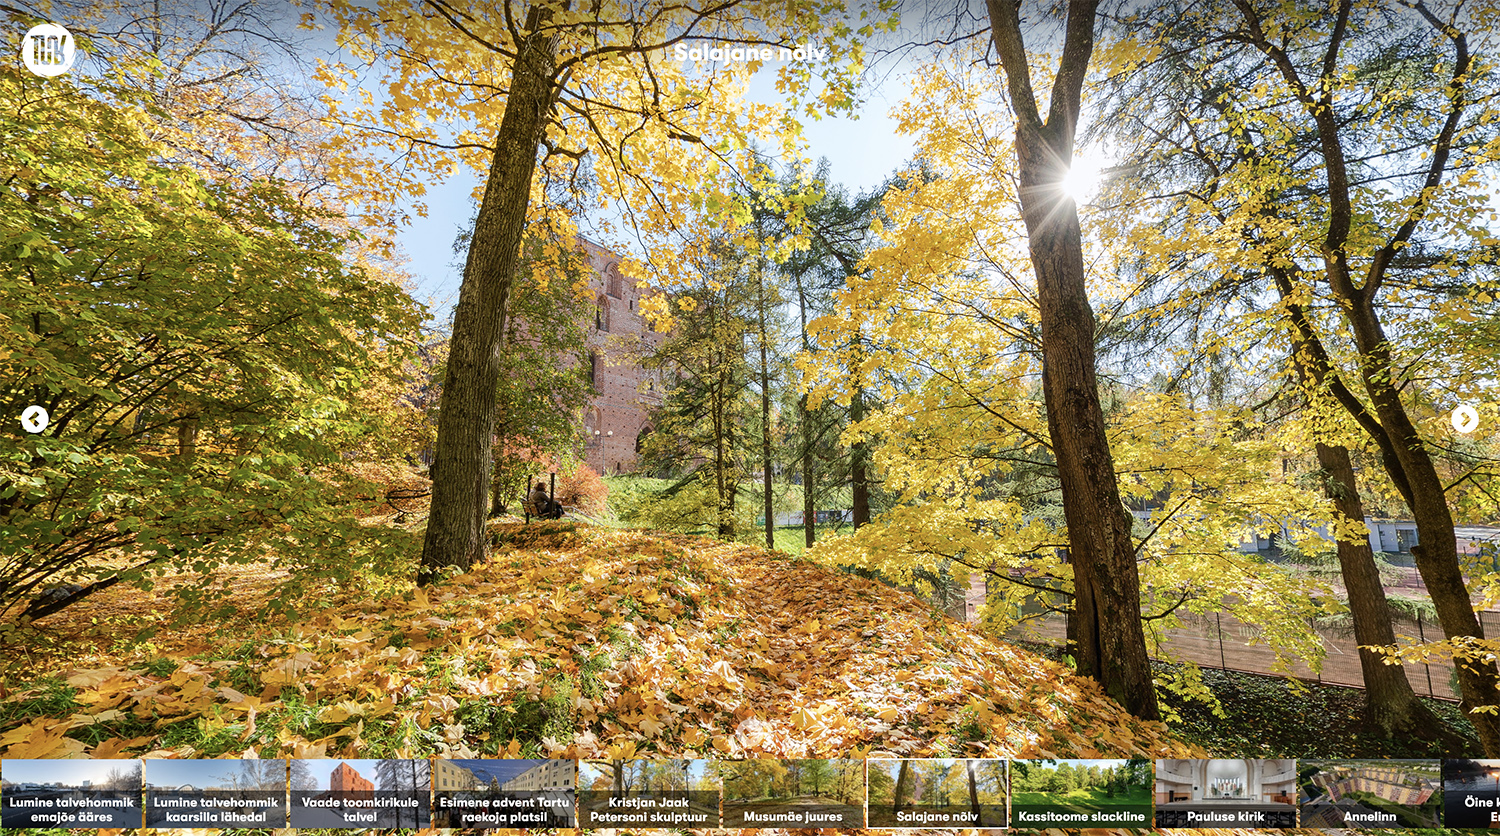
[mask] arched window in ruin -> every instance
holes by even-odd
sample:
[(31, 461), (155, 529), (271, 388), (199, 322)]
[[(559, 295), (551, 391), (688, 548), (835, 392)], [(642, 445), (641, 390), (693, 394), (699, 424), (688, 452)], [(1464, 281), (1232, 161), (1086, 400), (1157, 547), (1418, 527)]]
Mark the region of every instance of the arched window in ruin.
[(649, 435), (654, 431), (648, 423), (640, 431), (637, 436), (635, 443), (635, 453), (639, 456), (642, 452)]
[(606, 270), (608, 295), (615, 298), (622, 298), (622, 278), (619, 273), (617, 263), (612, 263)]
[(598, 375), (600, 362), (597, 353), (589, 353), (589, 360), (588, 379), (590, 384), (597, 387), (598, 383)]
[(597, 306), (596, 311), (596, 321), (595, 325), (596, 329), (605, 332), (610, 332), (610, 314), (608, 298), (601, 294), (596, 301)]

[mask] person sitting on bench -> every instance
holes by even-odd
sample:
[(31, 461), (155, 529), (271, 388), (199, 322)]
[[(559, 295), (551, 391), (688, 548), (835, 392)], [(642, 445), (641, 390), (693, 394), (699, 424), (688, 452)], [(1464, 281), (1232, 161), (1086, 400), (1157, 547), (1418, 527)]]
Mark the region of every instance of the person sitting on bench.
[(560, 503), (554, 501), (548, 495), (545, 485), (539, 480), (528, 496), (528, 504), (533, 515), (540, 519), (560, 519), (563, 515), (563, 509)]

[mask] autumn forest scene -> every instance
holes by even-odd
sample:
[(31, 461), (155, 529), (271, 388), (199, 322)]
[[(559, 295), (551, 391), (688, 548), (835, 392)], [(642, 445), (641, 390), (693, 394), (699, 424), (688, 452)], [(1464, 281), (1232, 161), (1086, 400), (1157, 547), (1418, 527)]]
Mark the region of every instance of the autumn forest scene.
[[(858, 806), (876, 786), (891, 815), (925, 803), (999, 816), (1007, 789), (1092, 799), (1142, 793), (1155, 758), (1500, 758), (1500, 2), (1432, 0), (951, 0), (300, 0), (21, 0), (0, 6), (10, 44), (0, 80), (0, 758), (578, 758), (598, 786), (721, 787), (746, 804)], [(24, 34), (43, 23), (66, 27), (68, 70), (45, 75)], [(992, 775), (982, 758), (1067, 764)]]

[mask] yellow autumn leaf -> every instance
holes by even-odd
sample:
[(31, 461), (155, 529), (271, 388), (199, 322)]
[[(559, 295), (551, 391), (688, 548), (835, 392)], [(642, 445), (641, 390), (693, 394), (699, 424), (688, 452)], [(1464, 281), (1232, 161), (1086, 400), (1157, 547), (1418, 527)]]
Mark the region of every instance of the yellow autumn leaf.
[(75, 672), (65, 677), (64, 681), (73, 688), (83, 689), (93, 688), (122, 672), (120, 668), (109, 667)]
[(152, 738), (148, 737), (135, 737), (133, 738), (111, 738), (102, 742), (89, 751), (88, 756), (92, 759), (114, 759), (119, 758), (128, 750), (142, 746), (150, 742)]

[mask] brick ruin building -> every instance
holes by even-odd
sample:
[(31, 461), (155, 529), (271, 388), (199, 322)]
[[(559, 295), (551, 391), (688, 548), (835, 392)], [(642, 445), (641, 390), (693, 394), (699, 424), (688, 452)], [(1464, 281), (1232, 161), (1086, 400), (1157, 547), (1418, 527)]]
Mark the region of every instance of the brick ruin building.
[(661, 403), (663, 391), (659, 378), (629, 359), (624, 343), (641, 339), (650, 347), (659, 344), (662, 335), (655, 333), (640, 313), (640, 301), (654, 292), (619, 274), (619, 257), (600, 245), (580, 236), (579, 240), (595, 274), (590, 286), (595, 298), (594, 320), (589, 329), (590, 371), (597, 393), (584, 415), (585, 462), (600, 474), (629, 473), (634, 467), (641, 441), (651, 430), (647, 412)]
[(330, 789), (324, 796), (345, 799), (369, 798), (373, 796), (374, 784), (363, 777), (360, 773), (345, 762), (341, 762), (332, 772), (330, 776)]
[[(641, 438), (650, 431), (648, 412), (662, 401), (663, 390), (658, 376), (646, 370), (631, 359), (630, 343), (640, 341), (654, 348), (664, 336), (654, 332), (639, 312), (640, 301), (655, 291), (643, 290), (619, 272), (620, 257), (597, 243), (580, 236), (578, 242), (587, 257), (592, 276), (589, 286), (594, 300), (587, 313), (594, 321), (585, 323), (589, 356), (589, 374), (597, 392), (583, 412), (584, 461), (599, 474), (626, 473), (634, 468)], [(438, 382), (427, 377), (410, 397), (412, 404), (427, 410), (438, 405)], [(424, 362), (431, 368), (440, 342), (423, 347)], [(426, 448), (416, 457), (424, 465), (432, 465), (434, 451)]]

